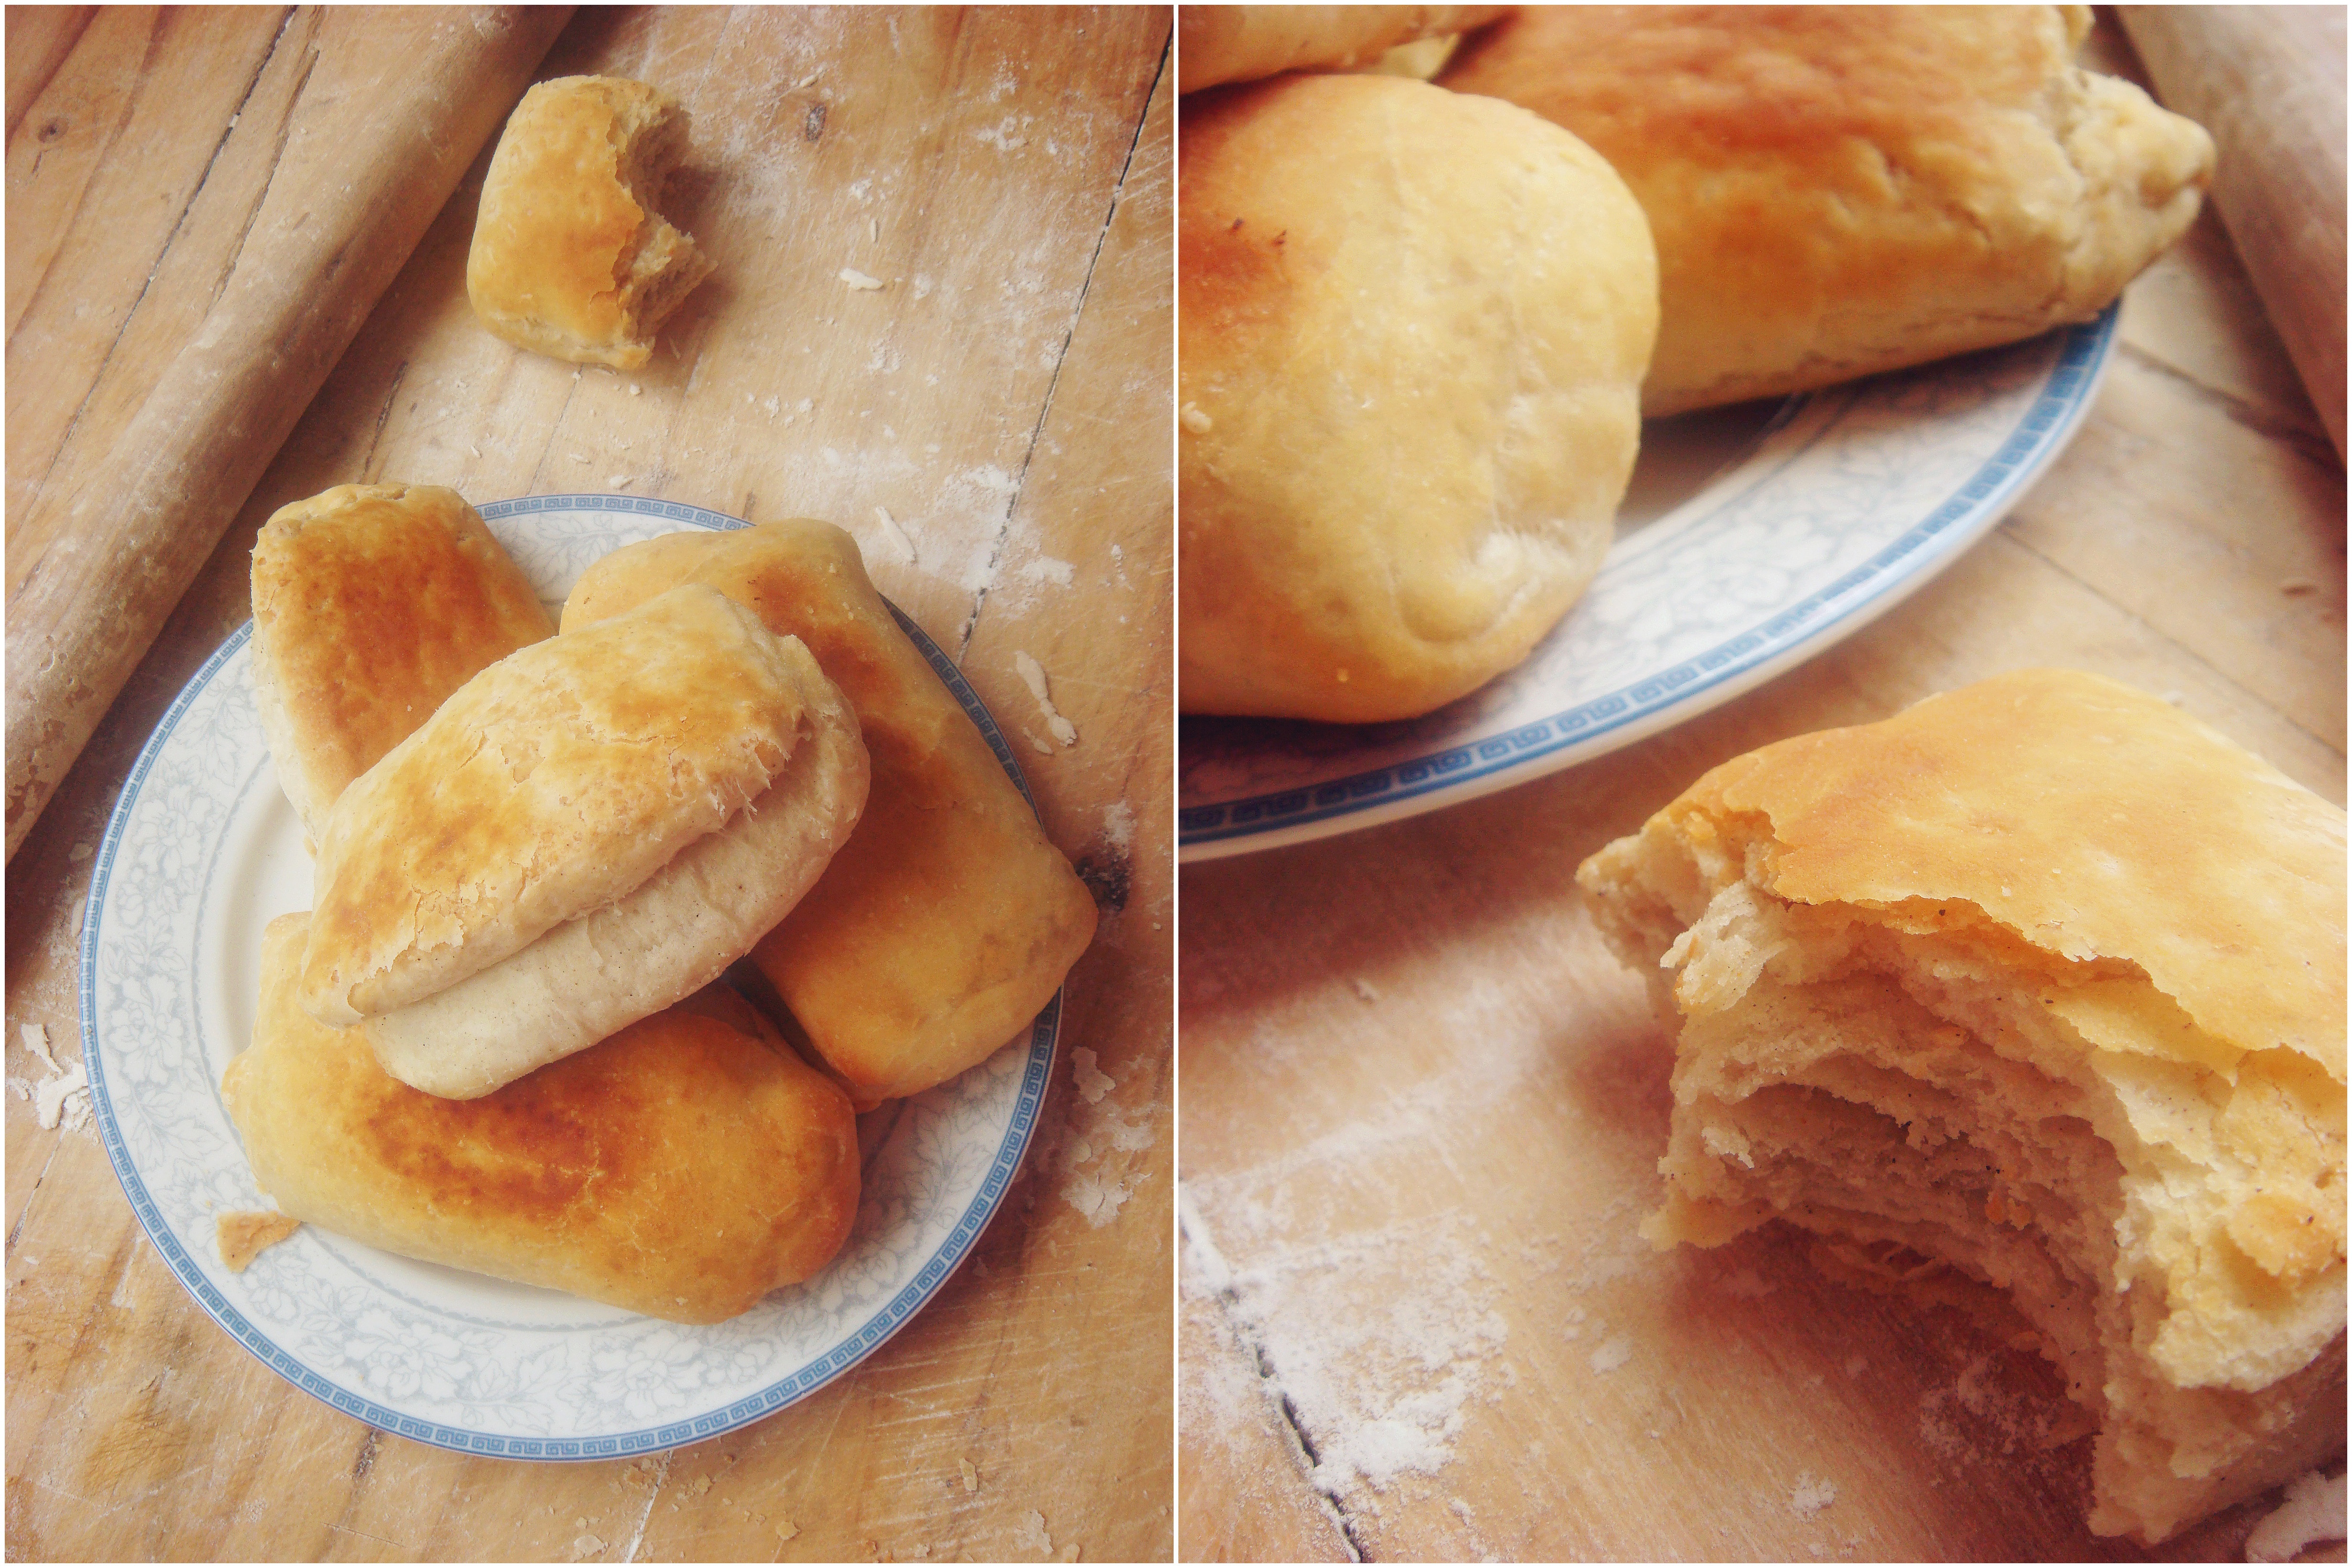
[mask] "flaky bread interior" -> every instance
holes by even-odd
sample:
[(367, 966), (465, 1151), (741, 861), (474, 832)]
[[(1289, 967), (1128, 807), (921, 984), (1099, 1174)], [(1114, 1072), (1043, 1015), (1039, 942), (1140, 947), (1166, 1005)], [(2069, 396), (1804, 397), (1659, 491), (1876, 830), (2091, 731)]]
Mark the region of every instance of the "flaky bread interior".
[(1643, 402), (1652, 416), (1810, 389), (2021, 338), (2095, 316), (2192, 223), (2215, 158), (2203, 129), (2158, 107), (2134, 84), (2079, 69), (2071, 60), (2091, 22), (2086, 6), (1530, 6), (1467, 40), (1439, 78), (1442, 86), (1517, 101), (1572, 132), (1610, 160), (1640, 200), (1657, 242), (1663, 316)]
[(687, 149), (688, 116), (670, 96), (643, 83), (613, 78), (571, 76), (530, 88), (509, 119), (485, 179), (467, 267), (467, 292), (478, 316), (495, 333), (520, 346), (574, 362), (636, 369), (647, 361), (660, 323), (713, 268), (693, 240), (656, 211), (666, 182)]
[(400, 1255), (568, 1292), (675, 1321), (710, 1323), (740, 1314), (773, 1289), (810, 1278), (835, 1255), (854, 1224), (860, 1179), (854, 1115), (843, 1092), (807, 1067), (740, 996), (715, 985), (486, 1097), (461, 1102), (420, 1092), (386, 1075), (358, 1034), (313, 1022), (295, 1000), (308, 916), (276, 920), (264, 933), (259, 1012), (253, 1043), (228, 1064), (221, 1089), (258, 1183), (288, 1215)]
[(442, 487), (392, 483), (340, 486), (276, 510), (261, 529), (252, 555), (253, 679), (261, 721), (281, 786), (314, 844), (341, 791), (431, 715), (442, 701), (484, 667), (554, 632), (529, 581), (462, 497)]
[(2343, 1445), (2345, 1335), (2343, 815), (2161, 703), (2091, 677), (2029, 671), (1932, 700), (1882, 724), (1801, 738), (1728, 763), (1580, 872), (1612, 947), (1651, 974), (1679, 1027), (1665, 1205), (1646, 1227), (1656, 1242), (1714, 1245), (1773, 1218), (1915, 1265), (1937, 1264), (2007, 1292), (2097, 1426), (2091, 1527), (2151, 1542), (2314, 1466)]
[(866, 799), (869, 768), (854, 712), (796, 639), (778, 638), (714, 589), (685, 584), (583, 635), (533, 646), (485, 671), (344, 793), (320, 848), (301, 996), (311, 1016), (332, 1026), (362, 1025), (388, 1070), (415, 1088), (455, 1098), (478, 1095), (674, 1002), (712, 980), (787, 913), (853, 829)]
[(590, 566), (563, 607), (564, 636), (572, 637), (683, 581), (708, 584), (757, 614), (772, 632), (803, 640), (856, 710), (872, 763), (873, 785), (865, 816), (808, 894), (751, 952), (827, 1068), (861, 1104), (918, 1092), (961, 1073), (994, 1052), (1036, 1016), (1093, 937), (1097, 915), (1092, 898), (954, 697), (934, 674), (867, 578), (855, 541), (838, 527), (793, 519), (735, 531), (687, 531), (626, 546)]

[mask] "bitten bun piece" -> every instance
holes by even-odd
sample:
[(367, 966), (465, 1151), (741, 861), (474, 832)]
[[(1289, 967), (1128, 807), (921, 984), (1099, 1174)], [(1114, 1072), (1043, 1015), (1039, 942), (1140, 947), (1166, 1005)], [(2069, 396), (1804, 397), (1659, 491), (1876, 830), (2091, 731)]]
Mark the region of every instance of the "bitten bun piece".
[(253, 1044), (228, 1063), (221, 1090), (258, 1184), (289, 1216), (391, 1252), (584, 1297), (676, 1322), (713, 1323), (743, 1313), (772, 1289), (809, 1278), (834, 1258), (852, 1228), (860, 1187), (855, 1120), (844, 1093), (797, 1058), (772, 1027), (724, 986), (714, 986), (483, 1098), (460, 1102), (416, 1091), (386, 1075), (357, 1032), (323, 1027), (295, 1000), (309, 916), (277, 919), (264, 932), (259, 1010)]
[(826, 1066), (863, 1105), (919, 1091), (961, 1073), (1003, 1046), (1044, 1007), (1094, 934), (1096, 905), (972, 722), (896, 622), (866, 575), (855, 541), (834, 525), (797, 519), (734, 531), (687, 531), (627, 546), (593, 563), (577, 583), (562, 616), (567, 640), (680, 582), (709, 585), (758, 615), (772, 632), (802, 639), (855, 708), (872, 762), (873, 787), (863, 820), (815, 886), (751, 952)]
[(641, 82), (602, 77), (570, 77), (537, 83), (524, 95), (500, 136), (483, 185), (467, 269), (467, 292), (477, 314), (491, 331), (518, 346), (569, 361), (634, 369), (647, 362), (660, 323), (713, 268), (693, 240), (654, 211), (667, 174), (686, 151), (688, 117), (669, 95)]
[(2091, 22), (2087, 6), (1531, 7), (1466, 41), (1439, 78), (1444, 86), (1518, 102), (1576, 133), (1612, 163), (1641, 201), (1655, 237), (1662, 279), (1663, 321), (1643, 400), (1652, 415), (1795, 392), (2031, 336), (2056, 324), (2091, 320), (2190, 225), (2214, 163), (2213, 143), (2197, 124), (2159, 109), (2137, 88), (2069, 63)]
[(1391, 48), (1419, 40), (1460, 34), (1511, 12), (1511, 6), (1334, 5), (1187, 5), (1179, 7), (1179, 89), (1185, 93), (1228, 83), (1253, 80), (1299, 68), (1344, 69), (1370, 65)]
[(1657, 322), (1655, 259), (1640, 210), (1614, 172), (1574, 138), (1517, 107), (1387, 76), (1290, 76), (1189, 100), (1180, 132), (1180, 700), (1185, 711), (1355, 721), (1414, 717), (1463, 695), (1520, 662), (1588, 585), (1607, 551), (1639, 439), (1638, 392)]
[(674, 1003), (714, 979), (785, 915), (847, 837), (866, 797), (868, 765), (854, 713), (798, 641), (777, 638), (719, 592), (688, 584), (588, 631), (531, 646), (485, 669), (343, 793), (320, 845), (300, 1000), (311, 1017), (333, 1026), (362, 1026), (388, 1072), (416, 1088), (451, 1097), (477, 1096)]
[(529, 582), (467, 503), (453, 490), (429, 485), (343, 485), (278, 510), (259, 531), (252, 558), (253, 678), (261, 720), (280, 784), (314, 844), (335, 801), (350, 783), (425, 721), (446, 698), (488, 664), (554, 632)]
[(2158, 700), (2084, 673), (2031, 670), (1987, 680), (1871, 724), (1795, 738), (1727, 763), (1579, 871), (1612, 948), (1652, 974), (1680, 1016), (1665, 1205), (1644, 1227), (1655, 1242), (1713, 1246), (1776, 1217), (1825, 1238), (1849, 1263), (1895, 1275), (1934, 1264), (2008, 1296), (2097, 1424), (2091, 1529), (2153, 1542), (2342, 1452), (2345, 1416), (2346, 814)]

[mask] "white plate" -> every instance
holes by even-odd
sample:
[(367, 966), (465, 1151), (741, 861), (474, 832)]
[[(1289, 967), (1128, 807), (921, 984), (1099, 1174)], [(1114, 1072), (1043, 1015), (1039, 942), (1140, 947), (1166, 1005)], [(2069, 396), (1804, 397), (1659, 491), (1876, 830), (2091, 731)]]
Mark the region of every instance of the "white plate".
[[(549, 1459), (597, 1458), (656, 1450), (720, 1434), (801, 1399), (864, 1359), (908, 1321), (965, 1256), (1004, 1195), (1030, 1140), (1052, 1066), (1062, 997), (1057, 994), (1026, 1035), (954, 1081), (859, 1119), (864, 1186), (853, 1236), (827, 1270), (726, 1324), (694, 1328), (386, 1254), (307, 1226), (235, 1276), (220, 1262), (214, 1233), (218, 1212), (265, 1207), (217, 1089), (224, 1068), (252, 1036), (261, 930), (274, 916), (310, 906), (310, 870), (298, 823), (276, 782), (249, 685), (249, 623), (208, 661), (173, 704), (131, 772), (98, 858), (82, 945), (81, 1008), (92, 1101), (103, 1142), (133, 1208), (159, 1253), (209, 1315), (296, 1386), (379, 1428), (462, 1452)], [(734, 528), (741, 521), (699, 509), (625, 496), (558, 496), (489, 504), (481, 512), (547, 601), (558, 604), (585, 565), (619, 545), (682, 527)], [(1009, 746), (954, 665), (903, 615), (900, 622), (1027, 795)]]
[(1519, 668), (1419, 721), (1355, 726), (1185, 716), (1180, 732), (1179, 854), (1188, 862), (1299, 842), (1437, 809), (1583, 762), (1704, 712), (1832, 646), (1922, 585), (1994, 524), (2072, 437), (2092, 402), (2113, 348), (2117, 308), (2094, 321), (2017, 344), (1796, 398), (1650, 423), (1616, 541), (1591, 590)]

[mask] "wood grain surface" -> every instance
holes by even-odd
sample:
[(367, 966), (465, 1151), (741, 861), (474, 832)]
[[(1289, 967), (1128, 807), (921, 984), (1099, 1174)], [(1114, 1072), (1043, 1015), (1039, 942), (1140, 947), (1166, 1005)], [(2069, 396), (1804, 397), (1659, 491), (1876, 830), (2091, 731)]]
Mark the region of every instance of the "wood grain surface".
[[(539, 70), (634, 75), (676, 92), (693, 118), (692, 150), (664, 206), (718, 261), (639, 374), (586, 370), (511, 350), (473, 321), (462, 288), (479, 158), (276, 457), (8, 870), (7, 1544), (16, 1558), (1165, 1559), (1172, 1550), (1172, 873), (1169, 863), (1171, 165), (1165, 10), (596, 9), (574, 18)], [(49, 1074), (19, 1041), (36, 1025), (68, 1068), (80, 1054), (73, 970), (93, 850), (138, 750), (177, 689), (247, 614), (247, 553), (270, 510), (332, 484), (384, 478), (448, 485), (478, 500), (571, 490), (664, 497), (750, 517), (827, 516), (861, 536), (877, 584), (957, 659), (1019, 747), (1048, 829), (1095, 889), (1103, 923), (1069, 981), (1061, 1059), (1025, 1171), (969, 1261), (907, 1329), (857, 1369), (799, 1405), (726, 1437), (637, 1461), (541, 1467), (465, 1458), (376, 1432), (291, 1389), (208, 1321), (144, 1241), (91, 1130), (42, 1130), (26, 1093)], [(202, 81), (166, 31), (127, 58), (98, 49), (118, 22), (101, 11), (44, 91), (124, 112), (155, 80)], [(1037, 658), (1077, 742), (1055, 743), (1014, 664)], [(10, 139), (11, 243), (35, 243), (14, 176), (36, 110)], [(875, 509), (887, 508), (916, 559), (892, 551)], [(167, 235), (135, 224), (122, 242), (155, 252)], [(89, 372), (68, 364), (52, 384), (79, 397)], [(100, 293), (89, 310), (121, 325), (122, 301)], [(1081, 1047), (1102, 1078), (1072, 1083)]]
[[(524, 85), (568, 13), (560, 8), (312, 8), (282, 12), (198, 10), (154, 19), (142, 38), (110, 16), (92, 22), (91, 51), (143, 43), (138, 78), (160, 44), (199, 63), (187, 97), (155, 80), (131, 88), (121, 121), (42, 106), (34, 134), (12, 139), (8, 184), (43, 221), (10, 230), (5, 810), (10, 857), (289, 430)], [(149, 147), (175, 149), (155, 207), (119, 187)], [(94, 361), (85, 398), (60, 398), (52, 371)], [(122, 245), (125, 200), (148, 220), (150, 245)], [(48, 155), (80, 125), (79, 157)], [(128, 300), (120, 315), (82, 310), (88, 302)]]
[[(1605, 952), (1572, 886), (1575, 867), (1719, 762), (1786, 735), (1883, 717), (1926, 695), (2015, 667), (2052, 663), (2099, 670), (2172, 699), (2334, 802), (2345, 799), (2345, 473), (2219, 222), (2209, 213), (2127, 295), (2116, 363), (2079, 436), (2000, 527), (1918, 594), (1830, 653), (1694, 721), (1566, 773), (1449, 809), (1319, 842), (1183, 869), (1180, 1555), (1187, 1560), (2240, 1558), (2261, 1503), (2226, 1511), (2152, 1552), (2085, 1533), (2089, 1449), (2048, 1366), (1958, 1314), (1840, 1286), (1777, 1228), (1711, 1252), (1654, 1253), (1634, 1228), (1660, 1199), (1672, 1047), (1635, 977)], [(2104, 58), (2129, 69), (2103, 23)]]

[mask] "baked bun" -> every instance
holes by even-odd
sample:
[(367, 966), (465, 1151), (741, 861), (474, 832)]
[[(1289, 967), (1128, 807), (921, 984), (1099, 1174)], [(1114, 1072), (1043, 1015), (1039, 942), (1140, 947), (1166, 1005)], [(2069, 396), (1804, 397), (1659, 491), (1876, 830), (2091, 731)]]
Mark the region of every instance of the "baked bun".
[(1725, 763), (1579, 871), (1613, 949), (1656, 977), (1681, 1016), (1664, 1207), (1644, 1227), (1656, 1242), (1714, 1245), (1775, 1217), (1836, 1242), (1849, 1259), (1913, 1277), (1941, 1268), (2007, 1292), (2097, 1426), (2091, 1528), (2153, 1542), (2342, 1451), (2345, 1415), (2346, 814), (2158, 700), (2088, 674), (2032, 670), (1988, 680), (1870, 725), (1799, 737)]
[(1643, 402), (1653, 415), (1794, 392), (2019, 339), (2095, 315), (2191, 223), (2214, 161), (2212, 142), (2197, 124), (2157, 108), (2139, 89), (2069, 63), (2090, 22), (2086, 6), (1532, 7), (1467, 41), (1440, 78), (1445, 87), (1517, 101), (1579, 135), (1616, 167), (1647, 212), (1659, 256), (1663, 316)]
[(1604, 162), (1573, 138), (1516, 107), (1386, 76), (1291, 76), (1192, 100), (1181, 127), (1180, 321), (1181, 697), (1186, 711), (1347, 721), (1391, 720), (1430, 711), (1517, 664), (1581, 593), (1600, 567), (1637, 449), (1639, 386), (1656, 324), (1654, 258), (1639, 208)]
[(300, 999), (312, 1018), (333, 1026), (361, 1026), (392, 1075), (431, 1094), (471, 1098), (592, 1043), (709, 984), (789, 911), (854, 826), (866, 797), (868, 768), (854, 714), (801, 644), (776, 637), (719, 592), (688, 584), (589, 631), (532, 646), (484, 670), (343, 793), (320, 839)]
[(855, 709), (872, 763), (872, 789), (864, 818), (812, 889), (751, 952), (824, 1062), (862, 1105), (920, 1091), (985, 1059), (1036, 1016), (1092, 938), (1097, 914), (1091, 898), (968, 715), (929, 667), (869, 581), (852, 537), (828, 523), (798, 519), (735, 531), (692, 531), (649, 540), (606, 555), (582, 575), (562, 614), (565, 637), (573, 637), (682, 582), (709, 585), (758, 615), (770, 631), (804, 642)]
[(1254, 80), (1300, 68), (1346, 69), (1371, 65), (1389, 50), (1415, 41), (1457, 35), (1509, 13), (1510, 6), (1340, 5), (1189, 5), (1179, 7), (1178, 87), (1185, 93), (1228, 83)]
[(376, 1247), (685, 1322), (711, 1323), (743, 1313), (771, 1290), (811, 1277), (837, 1253), (855, 1220), (860, 1178), (855, 1121), (845, 1094), (802, 1061), (742, 998), (717, 985), (482, 1098), (460, 1102), (422, 1093), (387, 1076), (357, 1032), (320, 1026), (296, 1001), (309, 915), (275, 920), (264, 933), (259, 1010), (252, 1046), (229, 1062), (221, 1089), (258, 1183), (287, 1215)]
[(440, 486), (343, 485), (276, 510), (258, 533), (252, 558), (253, 678), (257, 705), (278, 781), (313, 843), (344, 787), (425, 721), (445, 699), (483, 668), (554, 631), (529, 581), (462, 497)]
[(641, 82), (604, 77), (568, 77), (538, 83), (527, 91), (505, 127), (485, 178), (467, 265), (467, 290), (476, 312), (492, 332), (519, 346), (565, 360), (633, 370), (647, 362), (660, 323), (712, 269), (693, 241), (654, 210), (663, 184), (686, 149), (688, 116), (670, 96)]

